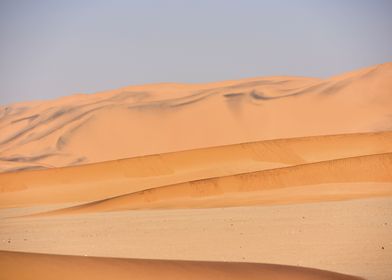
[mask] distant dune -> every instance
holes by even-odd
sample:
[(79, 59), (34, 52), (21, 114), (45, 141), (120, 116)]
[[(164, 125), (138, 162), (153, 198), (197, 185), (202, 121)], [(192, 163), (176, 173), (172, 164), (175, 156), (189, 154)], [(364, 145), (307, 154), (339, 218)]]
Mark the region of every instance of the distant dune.
[(326, 79), (321, 79), (294, 77), (265, 77), (205, 84), (175, 84), (171, 83), (128, 87), (113, 91), (87, 95), (80, 94), (48, 101), (12, 104), (0, 108), (0, 171), (7, 171), (66, 166), (139, 156), (199, 148), (272, 139), (320, 135), (391, 130), (392, 84), (392, 63), (387, 63)]
[(331, 272), (314, 269), (280, 265), (241, 263), (215, 262), (202, 262), (150, 260), (124, 259), (69, 256), (23, 253), (0, 251), (0, 261), (1, 279), (9, 279), (28, 280), (38, 279), (43, 280), (56, 278), (57, 279), (71, 279), (75, 280), (84, 279), (90, 279), (94, 280), (105, 279), (121, 279), (154, 280), (158, 279), (167, 280), (177, 279), (200, 280), (237, 280), (242, 279), (257, 280), (264, 279), (287, 280), (358, 280), (361, 278)]
[[(271, 140), (200, 149), (132, 158), (72, 167), (4, 173), (0, 175), (0, 208), (12, 206), (23, 206), (71, 202), (84, 202), (98, 200), (167, 185), (215, 177), (225, 176), (295, 165), (329, 160), (341, 158), (392, 152), (392, 132), (379, 132), (375, 133), (363, 133)], [(370, 170), (376, 168), (369, 163)]]

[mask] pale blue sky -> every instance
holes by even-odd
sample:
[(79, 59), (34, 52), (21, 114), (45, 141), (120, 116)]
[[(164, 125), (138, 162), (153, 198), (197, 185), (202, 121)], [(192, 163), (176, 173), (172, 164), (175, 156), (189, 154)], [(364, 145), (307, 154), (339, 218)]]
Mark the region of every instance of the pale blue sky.
[(79, 92), (90, 93), (135, 84), (162, 82), (202, 82), (270, 75), (292, 75), (324, 77), (359, 68), (392, 60), (392, 0), (272, 0), (268, 1), (226, 0), (163, 1), (143, 0), (135, 1), (105, 0), (0, 0), (0, 104), (38, 99), (52, 98)]

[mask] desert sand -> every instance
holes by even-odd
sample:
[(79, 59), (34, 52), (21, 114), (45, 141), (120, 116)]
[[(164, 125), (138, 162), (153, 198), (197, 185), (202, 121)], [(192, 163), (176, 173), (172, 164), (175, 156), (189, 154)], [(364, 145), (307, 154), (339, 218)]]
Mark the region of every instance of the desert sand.
[(131, 276), (142, 279), (357, 279), (348, 275), (379, 280), (390, 279), (392, 274), (392, 127), (390, 123), (392, 112), (392, 62), (324, 79), (297, 77), (265, 77), (205, 84), (177, 84), (171, 83), (135, 86), (93, 94), (79, 94), (52, 100), (11, 104), (0, 107), (0, 279), (52, 279), (54, 274), (58, 279), (127, 279)]
[[(182, 279), (220, 279), (224, 280), (249, 279), (257, 279), (266, 278), (279, 280), (290, 279), (341, 280), (359, 280), (359, 278), (349, 276), (325, 271), (287, 266), (243, 263), (232, 263), (176, 261), (148, 260), (117, 259), (51, 255), (5, 252), (0, 252), (0, 257), (2, 261), (0, 265), (3, 277), (10, 279), (50, 279), (47, 274), (56, 275), (56, 279), (139, 279), (144, 280), (159, 279), (172, 279), (178, 277)], [(34, 275), (25, 273), (17, 268), (21, 266), (28, 270), (34, 271)]]

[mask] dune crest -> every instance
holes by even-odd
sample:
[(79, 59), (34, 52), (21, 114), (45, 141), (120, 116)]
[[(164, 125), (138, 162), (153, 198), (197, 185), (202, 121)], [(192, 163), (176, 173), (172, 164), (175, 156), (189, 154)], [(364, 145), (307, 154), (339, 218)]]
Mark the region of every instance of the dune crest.
[[(149, 260), (103, 258), (75, 256), (47, 255), (45, 254), (23, 253), (0, 251), (0, 267), (3, 279), (17, 279), (21, 280), (38, 279), (53, 279), (54, 274), (57, 279), (72, 279), (76, 280), (83, 279), (120, 279), (161, 280), (177, 278), (182, 279), (196, 280), (203, 279), (207, 280), (212, 279), (230, 280), (245, 279), (253, 280), (260, 279), (293, 280), (357, 280), (362, 279), (357, 277), (326, 271), (316, 269), (269, 264), (215, 262), (179, 261)], [(34, 273), (26, 273), (26, 271), (34, 271)], [(17, 269), (21, 267), (25, 269)]]
[(351, 199), (355, 198), (381, 196), (392, 196), (392, 153), (354, 157), (300, 165), (248, 173), (206, 179), (159, 187), (90, 203), (65, 209), (57, 210), (41, 215), (70, 214), (91, 212), (129, 210), (142, 209), (204, 208), (293, 203)]
[(172, 184), (217, 177), (225, 176), (308, 163), (349, 157), (392, 152), (392, 132), (385, 132), (349, 134), (270, 140), (170, 153), (132, 158), (79, 166), (40, 170), (32, 170), (4, 173), (0, 175), (0, 208), (11, 206), (18, 207), (31, 205), (73, 202), (84, 202), (93, 201)]

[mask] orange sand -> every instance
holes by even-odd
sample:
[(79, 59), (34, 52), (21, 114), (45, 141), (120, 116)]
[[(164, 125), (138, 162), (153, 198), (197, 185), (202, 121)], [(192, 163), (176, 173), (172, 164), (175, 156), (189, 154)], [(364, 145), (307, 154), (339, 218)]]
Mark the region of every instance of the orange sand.
[(208, 279), (234, 280), (239, 279), (251, 279), (302, 280), (354, 280), (359, 278), (331, 272), (306, 268), (264, 264), (236, 263), (202, 262), (170, 261), (99, 258), (88, 257), (19, 253), (0, 251), (0, 267), (2, 279), (16, 279), (20, 280), (37, 279), (72, 279), (76, 280), (83, 279), (138, 279), (143, 280), (168, 279), (187, 279), (191, 280)]

